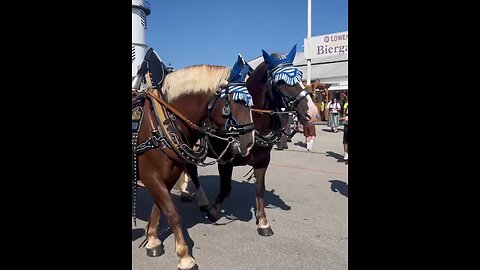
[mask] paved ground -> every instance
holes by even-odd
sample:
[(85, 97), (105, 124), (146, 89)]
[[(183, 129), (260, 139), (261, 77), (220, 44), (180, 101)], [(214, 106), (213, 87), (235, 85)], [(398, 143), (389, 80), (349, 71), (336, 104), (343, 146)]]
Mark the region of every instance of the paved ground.
[[(196, 202), (182, 203), (176, 193), (172, 190), (172, 196), (183, 218), (183, 224), (186, 229), (185, 236), (200, 270), (226, 270), (303, 269), (348, 269), (348, 165), (339, 161), (343, 158), (342, 129), (337, 133), (331, 133), (323, 123), (316, 126), (317, 134), (313, 152), (307, 152), (303, 145), (304, 138), (302, 134), (296, 134), (288, 149), (283, 151), (272, 151), (272, 160), (266, 176), (266, 214), (275, 234), (270, 237), (262, 237), (257, 234), (253, 209), (255, 202), (255, 193), (253, 184), (244, 182), (244, 176), (251, 167), (235, 167), (233, 174), (232, 194), (226, 200), (224, 206), (224, 216), (214, 225), (198, 209)], [(144, 190), (140, 189), (137, 207), (138, 214), (137, 226), (132, 228), (132, 265), (135, 270), (145, 269), (172, 270), (177, 269), (178, 259), (174, 252), (175, 247), (173, 235), (170, 229), (161, 235), (166, 251), (163, 256), (155, 258), (146, 257), (145, 248), (138, 248), (143, 239), (144, 230), (152, 204), (151, 198)], [(211, 201), (219, 191), (217, 165), (199, 169), (200, 181)], [(161, 229), (167, 227), (163, 218), (160, 224)]]

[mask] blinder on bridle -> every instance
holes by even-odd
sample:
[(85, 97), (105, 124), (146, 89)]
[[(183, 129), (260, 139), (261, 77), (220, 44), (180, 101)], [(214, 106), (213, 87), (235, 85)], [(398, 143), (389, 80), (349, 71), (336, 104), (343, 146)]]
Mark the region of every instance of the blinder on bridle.
[[(225, 123), (224, 131), (217, 131), (216, 133), (220, 135), (233, 136), (237, 136), (246, 134), (254, 130), (254, 123), (252, 122), (247, 124), (241, 125), (233, 115), (231, 109), (231, 99), (230, 94), (236, 95), (240, 91), (246, 91), (246, 83), (229, 83), (224, 89), (220, 89), (212, 100), (208, 106), (208, 112), (209, 116), (210, 116), (218, 99), (221, 98), (225, 98), (225, 103), (223, 107), (221, 113), (223, 118), (228, 119)], [(245, 102), (245, 106), (249, 107), (254, 106), (249, 101), (242, 99), (237, 99), (232, 102)]]
[[(253, 122), (243, 125), (242, 126), (232, 114), (231, 106), (231, 102), (244, 102), (246, 106), (250, 108), (253, 107), (253, 99), (246, 86), (246, 77), (254, 70), (248, 64), (239, 53), (237, 60), (232, 69), (229, 77), (227, 81), (228, 83), (225, 88), (220, 90), (213, 104), (209, 105), (209, 115), (217, 98), (225, 98), (225, 104), (222, 109), (222, 117), (226, 120), (224, 128), (224, 132), (217, 132), (223, 135), (232, 136), (237, 136), (246, 134), (254, 130), (254, 126)], [(232, 99), (230, 96), (232, 93)]]
[[(226, 135), (243, 135), (253, 131), (255, 128), (255, 124), (254, 126), (253, 122), (243, 125), (239, 125), (241, 124), (233, 117), (231, 108), (230, 107), (230, 102), (232, 102), (230, 99), (230, 88), (235, 89), (232, 91), (243, 91), (248, 93), (247, 84), (243, 82), (237, 83), (229, 83), (225, 92), (225, 105), (222, 109), (222, 116), (227, 119), (225, 126)], [(237, 102), (245, 101), (245, 106), (252, 107), (254, 103), (250, 104), (247, 100), (241, 99)], [(250, 96), (250, 94), (247, 95)]]
[(222, 109), (222, 117), (226, 119), (232, 117), (230, 105), (229, 87), (228, 84), (225, 90), (225, 104), (223, 108)]
[(144, 59), (137, 72), (137, 74), (132, 81), (132, 90), (135, 90), (137, 92), (145, 92), (141, 88), (142, 81), (145, 81), (145, 75), (149, 74), (148, 75), (153, 88), (159, 89), (162, 85), (164, 79), (169, 72), (169, 71), (158, 55), (153, 49), (154, 48), (149, 48), (144, 57)]
[[(290, 111), (294, 111), (300, 102), (304, 98), (309, 95), (312, 96), (312, 93), (307, 90), (303, 85), (302, 80), (303, 73), (300, 69), (296, 68), (290, 63), (281, 64), (268, 72), (268, 79), (273, 89), (275, 89), (280, 95), (279, 103), (285, 108)], [(279, 85), (284, 84), (288, 85), (293, 86), (298, 83), (304, 89), (296, 96), (291, 96), (281, 91)]]

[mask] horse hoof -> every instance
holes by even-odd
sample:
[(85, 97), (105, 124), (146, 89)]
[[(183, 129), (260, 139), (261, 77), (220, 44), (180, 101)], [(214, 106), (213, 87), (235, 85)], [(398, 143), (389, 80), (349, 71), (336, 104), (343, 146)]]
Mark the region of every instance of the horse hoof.
[(158, 257), (164, 254), (165, 252), (163, 244), (160, 245), (155, 247), (150, 249), (151, 248), (147, 248), (147, 256), (150, 257)]
[(209, 208), (208, 205), (202, 205), (204, 206), (200, 206), (200, 211), (203, 212), (208, 213), (209, 212)]
[(184, 269), (178, 268), (178, 270), (198, 270), (199, 269), (196, 263), (192, 268), (188, 269)]
[(207, 215), (208, 218), (211, 222), (215, 222), (219, 220), (220, 218), (219, 219), (218, 215), (211, 214), (210, 211)]
[(180, 198), (182, 202), (192, 202), (193, 200), (191, 196), (184, 196), (186, 197), (182, 197)]
[(260, 236), (272, 236), (274, 233), (272, 229), (270, 228), (272, 227), (267, 227), (269, 228), (257, 228), (257, 231)]

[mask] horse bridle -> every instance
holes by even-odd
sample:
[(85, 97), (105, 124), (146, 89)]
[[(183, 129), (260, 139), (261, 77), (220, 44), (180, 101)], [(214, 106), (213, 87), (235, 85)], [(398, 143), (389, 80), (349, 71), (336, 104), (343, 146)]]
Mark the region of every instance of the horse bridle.
[(278, 83), (280, 82), (274, 82), (272, 78), (274, 73), (281, 68), (288, 66), (293, 66), (292, 64), (286, 63), (288, 64), (283, 64), (276, 67), (270, 71), (268, 73), (268, 81), (270, 82), (273, 91), (273, 89), (281, 95), (282, 100), (285, 107), (286, 112), (289, 112), (296, 113), (295, 109), (298, 105), (305, 97), (309, 95), (312, 96), (312, 92), (311, 94), (305, 87), (301, 87), (304, 89), (296, 96), (295, 97), (284, 94), (279, 88)]
[[(227, 152), (231, 145), (239, 145), (237, 138), (238, 136), (246, 134), (255, 130), (254, 124), (253, 122), (243, 125), (242, 125), (236, 120), (231, 111), (231, 102), (229, 88), (236, 86), (246, 86), (246, 83), (229, 83), (225, 88), (217, 90), (214, 96), (207, 107), (209, 125), (205, 121), (203, 126), (207, 133), (206, 142), (210, 145), (210, 149), (215, 156), (217, 156), (217, 162), (223, 164), (228, 163), (233, 161), (234, 157), (226, 161), (222, 160), (223, 157)], [(222, 95), (222, 90), (224, 90), (225, 100), (225, 104), (222, 108), (222, 117), (228, 119), (226, 120), (224, 130), (220, 131), (212, 126), (211, 115), (214, 109), (215, 104)], [(208, 138), (209, 137), (213, 137), (227, 142), (227, 145), (220, 155), (216, 153)]]
[[(223, 131), (219, 131), (215, 129), (211, 128), (215, 134), (223, 136), (235, 137), (237, 136), (246, 134), (254, 130), (254, 123), (252, 122), (247, 124), (241, 125), (235, 118), (232, 114), (230, 106), (231, 101), (230, 96), (229, 88), (235, 86), (245, 86), (246, 88), (246, 83), (230, 83), (226, 86), (225, 90), (225, 104), (222, 109), (222, 117), (226, 119), (225, 127)], [(208, 118), (211, 119), (211, 115), (213, 111), (215, 105), (219, 98), (220, 98), (222, 89), (219, 89), (215, 94), (208, 106)]]
[(279, 92), (282, 96), (285, 102), (284, 102), (287, 106), (286, 110), (287, 109), (289, 111), (295, 111), (296, 113), (295, 109), (298, 105), (302, 99), (309, 95), (311, 96), (312, 95), (309, 91), (305, 89), (303, 90), (295, 97), (288, 96), (282, 93), (283, 92), (278, 89), (278, 86), (276, 86), (277, 88), (277, 92)]
[[(273, 78), (274, 72), (283, 67), (293, 66), (292, 64), (286, 63), (287, 64), (282, 64), (275, 68), (270, 71), (267, 71), (267, 80), (270, 84), (271, 88), (269, 91), (270, 98), (274, 103), (274, 107), (272, 110), (252, 109), (252, 111), (262, 114), (278, 115), (283, 114), (298, 114), (296, 110), (295, 110), (299, 103), (307, 96), (312, 94), (308, 90), (307, 91), (301, 82), (299, 82), (303, 89), (298, 95), (294, 96), (290, 96), (285, 94), (279, 89), (278, 82), (274, 82)], [(285, 127), (281, 127), (283, 128), (273, 130), (269, 135), (263, 135), (256, 131), (255, 134), (255, 140), (258, 145), (265, 147), (270, 146), (279, 142), (282, 135), (282, 133), (290, 137), (291, 139), (291, 136), (285, 133)], [(274, 97), (272, 91), (278, 92), (279, 93), (282, 105), (277, 103), (278, 98)]]

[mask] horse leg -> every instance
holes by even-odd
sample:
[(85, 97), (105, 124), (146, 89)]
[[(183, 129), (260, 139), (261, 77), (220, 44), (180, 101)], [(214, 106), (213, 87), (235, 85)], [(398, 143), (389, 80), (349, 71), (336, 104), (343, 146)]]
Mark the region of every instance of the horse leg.
[(274, 234), (269, 223), (268, 223), (264, 207), (265, 205), (264, 201), (265, 187), (265, 176), (267, 168), (255, 168), (254, 173), (256, 180), (255, 184), (256, 192), (256, 204), (257, 208), (256, 219), (258, 225), (257, 230), (258, 234), (262, 236), (270, 236)]
[(174, 189), (176, 189), (180, 191), (180, 198), (182, 202), (191, 202), (192, 200), (191, 195), (187, 188), (188, 188), (188, 177), (186, 173), (187, 172), (182, 172), (182, 173), (178, 179), (174, 187)]
[(233, 170), (233, 164), (220, 164), (219, 162), (218, 167), (220, 178), (220, 192), (216, 198), (214, 203), (209, 211), (208, 217), (211, 221), (216, 222), (219, 218), (218, 213), (221, 209), (224, 199), (228, 197), (232, 189), (231, 184), (231, 178)]
[(187, 164), (186, 167), (187, 168), (187, 172), (195, 186), (196, 190), (195, 195), (197, 202), (198, 206), (200, 207), (200, 211), (204, 212), (208, 212), (209, 206), (209, 200), (208, 200), (204, 191), (200, 184), (198, 177), (198, 167), (192, 164)]
[(160, 210), (156, 204), (153, 204), (150, 218), (146, 228), (147, 242), (146, 246), (147, 252), (147, 256), (152, 257), (157, 257), (162, 255), (165, 253), (163, 245), (158, 237), (158, 226), (160, 218)]
[[(172, 201), (170, 193), (166, 186), (161, 181), (145, 181), (146, 186), (150, 193), (154, 199), (156, 204), (160, 209), (167, 219), (169, 224), (173, 231), (176, 244), (176, 253), (180, 258), (178, 265), (178, 268), (182, 270), (188, 270), (192, 269), (196, 266), (195, 261), (190, 255), (189, 251), (184, 239), (181, 226), (181, 218), (179, 214)], [(152, 220), (151, 225), (152, 228), (155, 225), (152, 223), (158, 224), (158, 217), (156, 220)], [(152, 209), (153, 215), (156, 210)], [(152, 189), (152, 182), (154, 187)]]

